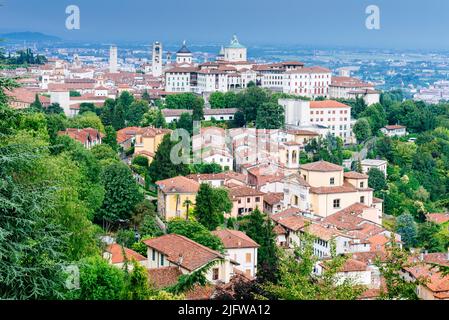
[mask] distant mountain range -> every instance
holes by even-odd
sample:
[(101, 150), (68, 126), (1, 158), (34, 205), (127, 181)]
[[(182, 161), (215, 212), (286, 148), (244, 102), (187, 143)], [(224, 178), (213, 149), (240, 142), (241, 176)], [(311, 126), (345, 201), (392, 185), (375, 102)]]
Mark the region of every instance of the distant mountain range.
[(14, 33), (10, 33), (0, 34), (0, 39), (3, 39), (9, 41), (61, 41), (61, 38), (54, 36), (49, 35), (38, 32), (12, 32)]

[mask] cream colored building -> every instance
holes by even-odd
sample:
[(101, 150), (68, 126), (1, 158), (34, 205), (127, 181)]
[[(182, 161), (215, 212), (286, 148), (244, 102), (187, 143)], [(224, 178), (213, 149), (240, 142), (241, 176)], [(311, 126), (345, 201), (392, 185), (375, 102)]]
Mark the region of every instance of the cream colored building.
[(162, 268), (171, 266), (178, 267), (182, 274), (190, 274), (208, 265), (213, 264), (206, 274), (206, 279), (213, 284), (224, 283), (228, 283), (234, 274), (234, 269), (239, 263), (222, 254), (183, 236), (175, 234), (168, 234), (163, 236), (143, 241), (147, 245), (148, 269)]

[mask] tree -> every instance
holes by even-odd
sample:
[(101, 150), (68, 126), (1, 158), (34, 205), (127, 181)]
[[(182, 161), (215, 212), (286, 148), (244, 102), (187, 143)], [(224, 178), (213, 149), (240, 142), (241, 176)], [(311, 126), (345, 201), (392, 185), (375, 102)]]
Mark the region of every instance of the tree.
[(180, 129), (184, 129), (187, 131), (192, 135), (193, 131), (193, 121), (192, 116), (188, 113), (182, 113), (180, 116), (179, 120), (176, 123), (176, 128)]
[(368, 185), (369, 187), (374, 189), (375, 193), (386, 189), (387, 185), (384, 173), (378, 169), (377, 168), (373, 168), (369, 170), (368, 175), (369, 176), (368, 181)]
[(193, 203), (190, 199), (186, 199), (183, 203), (183, 207), (186, 207), (186, 220), (189, 220), (190, 207), (194, 204)]
[(206, 183), (202, 183), (197, 194), (196, 198), (195, 211), (195, 215), (196, 219), (208, 229), (211, 230), (215, 230), (224, 220), (223, 213), (220, 209), (222, 203), (217, 203), (218, 198), (225, 201), (227, 196), (228, 197), (227, 202), (230, 202), (228, 195), (224, 195), (219, 191), (214, 190), (210, 185)]
[(111, 126), (106, 126), (105, 129), (106, 135), (103, 137), (102, 142), (102, 143), (107, 145), (112, 148), (115, 152), (117, 152), (119, 145), (118, 147), (117, 138), (117, 133), (113, 127)]
[(37, 95), (36, 93), (34, 102), (30, 105), (30, 109), (32, 109), (40, 112), (44, 111), (42, 104), (39, 99), (38, 93)]
[(301, 246), (296, 247), (292, 254), (288, 255), (284, 253), (280, 259), (279, 274), (279, 279), (277, 283), (267, 282), (263, 286), (266, 295), (271, 299), (294, 300), (356, 300), (362, 294), (363, 290), (360, 286), (355, 285), (353, 281), (347, 279), (343, 281), (339, 281), (338, 274), (346, 261), (347, 257), (343, 256), (337, 256), (335, 253), (335, 247), (331, 248), (332, 253), (330, 259), (323, 260), (324, 267), (319, 275), (314, 269), (315, 265), (319, 260), (313, 253), (313, 246), (314, 238), (305, 234), (301, 236)]
[(64, 109), (58, 104), (60, 103), (52, 103), (45, 109), (45, 113), (50, 114), (62, 114), (64, 113)]
[(102, 218), (111, 223), (115, 223), (121, 220), (127, 220), (131, 218), (131, 215), (136, 206), (143, 198), (133, 177), (130, 169), (123, 163), (118, 162), (108, 165), (101, 174), (101, 179), (104, 184), (105, 190), (105, 197), (97, 219), (100, 222)]
[(234, 116), (234, 118), (233, 122), (235, 127), (243, 127), (246, 123), (245, 116), (243, 112), (241, 111), (237, 111)]
[(107, 160), (119, 161), (119, 159), (116, 151), (113, 149), (107, 144), (98, 144), (96, 145), (90, 149), (90, 151), (98, 161)]
[(128, 109), (127, 108), (125, 113), (126, 115), (127, 126), (139, 126), (142, 120), (145, 113), (149, 111), (149, 105), (147, 101), (143, 100), (139, 100), (132, 102)]
[(104, 133), (105, 129), (103, 124), (100, 118), (95, 113), (91, 112), (86, 112), (81, 115), (78, 115), (73, 118), (69, 119), (67, 122), (67, 127), (76, 128), (93, 128), (97, 130), (102, 133)]
[(446, 251), (447, 245), (447, 241), (442, 241), (441, 237), (438, 236), (441, 231), (441, 227), (437, 224), (432, 222), (425, 222), (420, 224), (419, 225), (418, 230), (417, 241), (419, 246), (427, 251), (432, 252), (442, 252)]
[(47, 122), (47, 130), (49, 137), (50, 141), (53, 145), (55, 141), (57, 137), (57, 133), (66, 129), (67, 122), (66, 120), (66, 116), (63, 114), (47, 114), (45, 115)]
[(211, 233), (205, 226), (198, 222), (193, 220), (187, 220), (179, 218), (175, 218), (168, 222), (168, 233), (178, 234), (186, 237), (205, 246), (217, 251), (223, 251), (223, 245), (220, 239), (216, 236)]
[(385, 259), (376, 258), (375, 264), (379, 269), (381, 275), (385, 280), (386, 289), (381, 292), (380, 300), (417, 300), (416, 287), (420, 282), (419, 280), (414, 282), (407, 281), (403, 276), (403, 270), (405, 266), (409, 265), (409, 256), (406, 251), (402, 250), (394, 240), (391, 241), (392, 245), (386, 248), (387, 252)]
[(126, 278), (125, 295), (125, 299), (130, 300), (147, 300), (150, 295), (150, 290), (149, 286), (148, 273), (147, 269), (135, 260), (134, 259), (131, 261), (132, 267), (132, 271), (128, 274)]
[(396, 232), (401, 235), (401, 238), (406, 248), (411, 248), (416, 245), (417, 233), (416, 223), (415, 222), (413, 216), (408, 213), (404, 213), (397, 218), (396, 228)]
[(153, 124), (155, 128), (166, 128), (167, 126), (166, 122), (161, 110), (158, 110), (156, 117)]
[(148, 172), (152, 181), (154, 182), (160, 180), (162, 180), (180, 175), (186, 175), (190, 172), (186, 164), (174, 164), (171, 160), (170, 156), (170, 152), (177, 142), (170, 141), (170, 135), (165, 135), (160, 145), (159, 146), (154, 158), (149, 167), (149, 171)]
[(242, 93), (238, 95), (238, 102), (239, 110), (243, 112), (246, 122), (252, 122), (256, 120), (257, 112), (260, 106), (266, 102), (269, 102), (269, 98), (267, 93), (265, 90), (258, 87), (249, 87)]
[(199, 174), (214, 173), (220, 173), (223, 171), (221, 166), (219, 164), (215, 163), (197, 163), (190, 166), (190, 172), (193, 173)]
[(358, 142), (362, 142), (366, 140), (370, 137), (372, 136), (371, 128), (370, 125), (369, 121), (365, 118), (360, 118), (362, 119), (357, 120), (353, 127), (353, 131), (356, 137)]
[(257, 207), (256, 209), (252, 211), (250, 215), (246, 216), (242, 222), (242, 228), (248, 236), (259, 244), (260, 246), (258, 250), (258, 270), (257, 275), (258, 281), (263, 283), (268, 281), (274, 283), (277, 281), (278, 271), (278, 257), (274, 231), (273, 230), (273, 224), (266, 214), (261, 212)]
[(50, 181), (33, 182), (30, 176), (35, 176), (34, 169), (36, 159), (42, 155), (39, 150), (23, 143), (23, 136), (21, 145), (7, 144), (2, 136), (0, 140), (0, 211), (0, 265), (0, 299), (51, 299), (60, 298), (64, 292), (63, 285), (65, 278), (61, 262), (65, 260), (64, 233), (62, 228), (46, 217), (46, 213), (53, 206), (54, 187)]
[(145, 90), (142, 95), (142, 100), (144, 100), (148, 102), (150, 102), (151, 99), (149, 94), (147, 90)]
[(378, 103), (369, 106), (358, 116), (361, 118), (366, 118), (370, 124), (371, 132), (375, 135), (379, 130), (381, 128), (388, 124), (385, 111), (382, 105)]
[(218, 92), (213, 92), (209, 97), (209, 101), (211, 108), (225, 108), (225, 94), (221, 92), (217, 91)]
[(283, 107), (276, 103), (270, 102), (266, 102), (261, 105), (257, 111), (256, 126), (259, 129), (280, 129), (283, 127), (285, 118), (284, 117), (284, 111)]
[(126, 126), (125, 111), (123, 104), (119, 103), (117, 103), (113, 112), (112, 121), (111, 125), (113, 126), (115, 130), (119, 130), (125, 127)]
[(112, 125), (114, 116), (115, 104), (116, 104), (115, 100), (109, 98), (105, 100), (100, 117), (102, 122), (105, 126)]
[(204, 102), (203, 98), (199, 97), (197, 97), (194, 104), (193, 103), (192, 111), (193, 109), (192, 115), (192, 119), (195, 121), (199, 121), (203, 120), (204, 116)]
[(77, 114), (81, 115), (87, 112), (97, 113), (96, 112), (96, 107), (93, 103), (89, 103), (83, 102), (85, 103), (81, 103), (80, 106), (79, 113)]
[(80, 286), (78, 290), (73, 290), (70, 294), (68, 298), (80, 300), (118, 300), (123, 298), (126, 284), (124, 272), (118, 268), (110, 264), (104, 259), (98, 256), (82, 260), (79, 265), (79, 284)]

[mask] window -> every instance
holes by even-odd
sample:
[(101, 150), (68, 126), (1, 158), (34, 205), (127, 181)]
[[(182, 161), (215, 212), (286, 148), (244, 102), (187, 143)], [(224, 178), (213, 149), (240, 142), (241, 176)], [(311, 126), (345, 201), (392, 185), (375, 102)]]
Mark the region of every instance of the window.
[(252, 257), (251, 253), (246, 253), (246, 261), (247, 263), (251, 263), (252, 261)]
[(360, 182), (360, 188), (364, 188), (364, 182)]
[(161, 254), (160, 257), (161, 257), (160, 261), (160, 265), (163, 266), (164, 266), (164, 255)]
[(218, 268), (214, 268), (212, 271), (213, 275), (212, 273), (212, 279), (214, 280), (218, 280), (219, 278), (219, 270)]
[(247, 198), (247, 203), (250, 203), (251, 202), (251, 198)]
[(333, 202), (333, 208), (340, 208), (340, 199), (334, 199)]
[(256, 197), (255, 200), (255, 202), (260, 202), (260, 197)]
[(364, 203), (365, 202), (365, 198), (366, 197), (362, 196), (360, 198), (360, 203)]
[(156, 257), (156, 252), (153, 248), (152, 250), (152, 260), (155, 261)]
[(298, 196), (294, 195), (294, 205), (298, 205), (299, 201)]
[(335, 184), (335, 178), (333, 177), (331, 178), (330, 179), (330, 184), (333, 185)]

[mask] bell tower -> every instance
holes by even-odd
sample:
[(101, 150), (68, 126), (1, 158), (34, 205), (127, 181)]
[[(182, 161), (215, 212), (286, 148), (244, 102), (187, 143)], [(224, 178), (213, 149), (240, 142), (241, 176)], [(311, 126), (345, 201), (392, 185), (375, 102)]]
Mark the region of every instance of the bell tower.
[(160, 77), (162, 74), (162, 54), (163, 50), (162, 47), (162, 43), (158, 42), (153, 43), (152, 54), (152, 75), (155, 77)]

